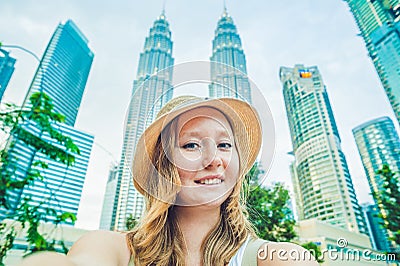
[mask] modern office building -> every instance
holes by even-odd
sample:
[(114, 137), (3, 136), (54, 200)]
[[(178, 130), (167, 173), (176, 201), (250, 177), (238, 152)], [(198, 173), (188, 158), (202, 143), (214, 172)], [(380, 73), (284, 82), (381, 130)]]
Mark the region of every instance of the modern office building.
[[(39, 169), (42, 179), (36, 179), (32, 185), (24, 187), (22, 191), (16, 191), (11, 198), (14, 208), (27, 197), (31, 198), (33, 204), (41, 205), (43, 210), (48, 207), (57, 210), (58, 213), (69, 212), (77, 215), (89, 160), (94, 139), (95, 138), (91, 135), (64, 124), (53, 124), (54, 128), (65, 136), (70, 137), (74, 143), (79, 148), (80, 154), (73, 154), (75, 158), (75, 162), (71, 167), (59, 162), (48, 158), (48, 156), (40, 152), (36, 152), (21, 141), (16, 141), (14, 146), (11, 150), (11, 155), (17, 159), (17, 168), (16, 175), (22, 177), (26, 175), (29, 169)], [(48, 143), (53, 145), (59, 148), (59, 144), (47, 134), (43, 135), (34, 123), (24, 124), (24, 128)], [(43, 169), (34, 165), (37, 160), (47, 164), (47, 168)], [(3, 212), (0, 209), (0, 218), (4, 218), (8, 213), (12, 213), (14, 210)], [(49, 220), (53, 219), (49, 216)]]
[[(374, 195), (384, 190), (383, 183), (384, 181), (381, 176), (377, 174), (378, 170), (382, 169), (383, 165), (388, 165), (393, 172), (398, 173), (400, 170), (400, 140), (392, 120), (388, 117), (380, 117), (362, 124), (352, 130), (367, 178), (371, 192), (373, 192), (375, 203), (373, 206), (367, 206), (367, 210), (365, 212), (371, 223), (378, 223), (378, 218), (374, 218), (370, 215), (374, 213), (379, 213), (377, 209), (379, 205), (378, 201)], [(389, 250), (392, 244), (387, 238), (391, 234), (384, 229), (374, 229), (376, 226), (372, 229), (373, 235), (376, 239), (376, 247), (380, 250)], [(384, 209), (380, 211), (384, 214)]]
[(369, 184), (371, 192), (377, 193), (384, 189), (382, 177), (375, 173), (382, 168), (384, 164), (388, 165), (392, 171), (396, 173), (400, 171), (400, 140), (393, 123), (389, 117), (380, 117), (362, 124), (352, 130), (357, 146)]
[(44, 92), (52, 99), (54, 106), (54, 111), (62, 114), (66, 116), (66, 125), (74, 126), (77, 116), (87, 81), (91, 67), (94, 55), (88, 46), (88, 40), (72, 20), (68, 20), (65, 24), (60, 23), (53, 34), (37, 70), (29, 91), (25, 100), (26, 104), (31, 94), (35, 92)]
[(0, 48), (0, 101), (1, 101), (7, 86), (15, 68), (14, 67), (16, 60), (8, 54), (10, 53), (6, 51), (5, 50)]
[(113, 214), (114, 203), (116, 195), (117, 182), (118, 178), (118, 170), (119, 164), (116, 162), (110, 165), (109, 175), (108, 178), (104, 197), (100, 221), (100, 229), (105, 230), (109, 230), (111, 229), (111, 225)]
[(125, 230), (125, 219), (131, 214), (134, 218), (138, 218), (142, 215), (144, 208), (144, 198), (134, 188), (130, 167), (134, 154), (137, 142), (147, 125), (154, 120), (155, 116), (164, 104), (172, 98), (172, 76), (174, 60), (172, 56), (172, 49), (173, 45), (169, 25), (164, 12), (156, 19), (150, 30), (149, 35), (145, 40), (144, 49), (140, 56), (136, 80), (134, 81), (132, 93), (125, 123), (122, 153), (119, 168), (111, 225), (110, 229)]
[(215, 36), (212, 43), (212, 56), (210, 57), (211, 65), (211, 83), (209, 87), (209, 93), (210, 97), (230, 97), (237, 98), (251, 102), (251, 89), (247, 74), (246, 60), (239, 34), (231, 16), (228, 13), (226, 7), (225, 7), (222, 15), (219, 20), (215, 32)]
[(397, 0), (345, 0), (348, 4), (353, 15), (364, 39), (370, 57), (373, 63), (381, 81), (397, 119), (400, 123), (400, 20), (400, 2)]
[(341, 142), (324, 82), (317, 66), (307, 67), (295, 64), (294, 68), (280, 67), (280, 77), (283, 87), (283, 91), (295, 159), (291, 168), (292, 176), (297, 200), (296, 204), (299, 219), (302, 220), (314, 218), (351, 231), (365, 233), (365, 224), (361, 210), (357, 200), (345, 157), (340, 146)]
[[(23, 178), (30, 171), (36, 168), (35, 161), (40, 160), (48, 164), (48, 169), (40, 169), (44, 180), (36, 180), (35, 183), (11, 194), (12, 209), (8, 210), (0, 209), (0, 218), (4, 218), (15, 209), (24, 197), (31, 197), (34, 204), (40, 204), (44, 207), (51, 207), (60, 212), (68, 211), (76, 215), (78, 208), (89, 159), (94, 137), (73, 127), (75, 123), (93, 59), (93, 54), (88, 46), (88, 41), (72, 20), (68, 20), (65, 24), (59, 24), (52, 37), (45, 51), (25, 99), (24, 106), (29, 107), (29, 97), (36, 92), (44, 92), (51, 98), (54, 106), (53, 110), (66, 116), (66, 124), (53, 124), (52, 126), (65, 136), (70, 137), (80, 150), (80, 154), (75, 154), (75, 164), (70, 166), (51, 160), (39, 151), (34, 150), (23, 142), (11, 136), (8, 142), (9, 147), (10, 160), (16, 160), (16, 178)], [(60, 148), (59, 144), (53, 138), (43, 133), (33, 121), (25, 121), (22, 127), (27, 131), (42, 139), (48, 143)], [(14, 146), (10, 145), (14, 141)]]
[(388, 239), (389, 236), (387, 230), (383, 226), (383, 219), (378, 216), (380, 212), (376, 204), (362, 204), (362, 208), (365, 218), (366, 223), (370, 238), (372, 247), (380, 251), (391, 251), (392, 249), (390, 241)]

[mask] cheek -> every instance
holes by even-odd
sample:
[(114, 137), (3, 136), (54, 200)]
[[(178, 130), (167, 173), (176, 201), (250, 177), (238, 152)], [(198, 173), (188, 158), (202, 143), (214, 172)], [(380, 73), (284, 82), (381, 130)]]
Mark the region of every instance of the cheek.
[(196, 152), (183, 152), (180, 150), (176, 150), (174, 154), (173, 161), (174, 164), (177, 169), (181, 171), (187, 172), (191, 172), (201, 170), (202, 166), (201, 165), (201, 154)]
[(230, 155), (229, 159), (225, 161), (228, 163), (225, 166), (226, 170), (230, 172), (230, 173), (235, 175), (235, 177), (238, 177), (239, 173), (240, 166), (238, 153), (235, 149)]

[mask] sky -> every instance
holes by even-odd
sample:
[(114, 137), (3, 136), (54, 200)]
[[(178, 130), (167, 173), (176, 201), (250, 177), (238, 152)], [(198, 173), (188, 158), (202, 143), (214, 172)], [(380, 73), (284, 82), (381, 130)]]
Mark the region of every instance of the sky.
[[(345, 153), (359, 202), (371, 201), (367, 181), (351, 130), (358, 125), (378, 117), (387, 116), (396, 121), (387, 99), (354, 20), (345, 1), (337, 0), (291, 0), (269, 1), (254, 0), (240, 1), (226, 0), (226, 6), (238, 29), (247, 61), (247, 74), (261, 91), (268, 103), (274, 119), (276, 140), (274, 160), (265, 180), (266, 185), (279, 181), (284, 183), (292, 190), (289, 165), (293, 158), (287, 154), (292, 149), (281, 84), (279, 78), (279, 68), (283, 66), (292, 67), (297, 64), (308, 66), (318, 66), (326, 86), (342, 142), (341, 147)], [(87, 229), (98, 229), (110, 162), (119, 160), (121, 153), (124, 123), (140, 53), (143, 49), (144, 41), (154, 21), (161, 13), (164, 5), (162, 0), (136, 0), (92, 1), (70, 0), (0, 0), (0, 41), (4, 44), (23, 46), (41, 57), (58, 23), (72, 19), (89, 40), (89, 45), (95, 56), (77, 119), (76, 128), (95, 135), (95, 139), (78, 213), (77, 227)], [(165, 4), (165, 12), (172, 32), (173, 54), (176, 64), (200, 60), (208, 60), (211, 55), (212, 41), (217, 22), (223, 11), (223, 0), (168, 0)], [(4, 101), (21, 104), (31, 82), (38, 63), (31, 55), (16, 49), (8, 49), (17, 60), (15, 71), (4, 96)]]

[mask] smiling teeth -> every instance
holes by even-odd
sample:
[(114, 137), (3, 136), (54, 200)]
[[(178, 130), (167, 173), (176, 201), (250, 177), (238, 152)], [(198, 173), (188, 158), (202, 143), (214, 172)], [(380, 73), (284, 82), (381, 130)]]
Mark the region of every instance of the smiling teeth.
[(222, 180), (217, 178), (213, 178), (215, 179), (205, 179), (200, 181), (200, 184), (218, 184), (222, 182)]

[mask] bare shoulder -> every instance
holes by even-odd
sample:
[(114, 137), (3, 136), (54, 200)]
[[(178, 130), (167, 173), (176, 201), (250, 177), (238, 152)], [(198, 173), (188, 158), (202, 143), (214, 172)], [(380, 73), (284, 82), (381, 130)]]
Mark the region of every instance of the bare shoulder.
[(258, 251), (258, 266), (274, 266), (295, 265), (299, 266), (306, 265), (319, 265), (313, 256), (310, 252), (299, 245), (287, 242), (266, 242), (265, 244), (261, 245)]
[(128, 264), (130, 256), (130, 252), (127, 246), (125, 234), (116, 232), (106, 231), (97, 231), (89, 232), (82, 236), (71, 248), (67, 255), (68, 258), (77, 265), (121, 265), (125, 266)]

